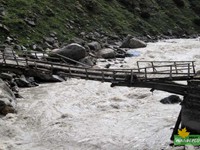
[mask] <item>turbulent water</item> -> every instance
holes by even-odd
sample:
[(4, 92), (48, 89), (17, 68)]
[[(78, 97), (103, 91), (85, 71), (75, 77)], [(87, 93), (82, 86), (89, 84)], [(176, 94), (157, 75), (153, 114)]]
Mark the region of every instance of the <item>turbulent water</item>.
[[(166, 92), (156, 91), (152, 93), (147, 89), (120, 87), (111, 88), (109, 83), (104, 83), (93, 81), (74, 79), (69, 79), (65, 82), (50, 84), (43, 84), (38, 87), (33, 88), (21, 89), (21, 94), (24, 98), (18, 100), (18, 114), (8, 114), (6, 117), (0, 118), (0, 149), (4, 150), (95, 150), (119, 150), (123, 149), (130, 150), (152, 150), (171, 149), (169, 146), (171, 133), (180, 109), (180, 105), (176, 104), (162, 105), (159, 100), (172, 94)], [(200, 68), (200, 43), (199, 39), (180, 39), (178, 40), (168, 40), (155, 43), (148, 43), (147, 48), (136, 49), (142, 53), (139, 57), (126, 58), (126, 63), (122, 66), (125, 68), (133, 68), (138, 60), (196, 60), (197, 69)], [(121, 65), (119, 61), (110, 67), (117, 67)], [(99, 62), (99, 67), (106, 64)]]

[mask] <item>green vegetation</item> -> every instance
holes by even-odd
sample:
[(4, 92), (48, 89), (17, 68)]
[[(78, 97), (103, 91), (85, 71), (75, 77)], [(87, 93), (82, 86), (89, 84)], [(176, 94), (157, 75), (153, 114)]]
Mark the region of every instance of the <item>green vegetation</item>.
[[(0, 23), (7, 26), (10, 30), (10, 35), (15, 37), (23, 44), (27, 43), (42, 42), (43, 37), (48, 36), (50, 32), (56, 31), (59, 40), (65, 41), (75, 36), (77, 36), (82, 32), (92, 32), (96, 31), (100, 32), (102, 31), (106, 33), (126, 34), (130, 33), (136, 35), (144, 35), (148, 34), (151, 35), (166, 34), (170, 30), (174, 34), (194, 34), (200, 32), (200, 0), (124, 0), (41, 0), (0, 0), (0, 7), (5, 9), (5, 14), (0, 17)], [(0, 38), (1, 42), (8, 35), (1, 30)], [(27, 23), (27, 20), (35, 23), (36, 24)]]

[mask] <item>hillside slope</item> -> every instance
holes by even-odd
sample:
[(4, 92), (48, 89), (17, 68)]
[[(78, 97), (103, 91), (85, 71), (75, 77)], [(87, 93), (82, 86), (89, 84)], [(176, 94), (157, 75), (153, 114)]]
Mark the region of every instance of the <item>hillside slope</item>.
[(101, 34), (110, 34), (114, 33), (118, 35), (131, 33), (137, 36), (148, 35), (160, 35), (158, 34), (172, 35), (195, 34), (200, 32), (200, 0), (120, 0), (41, 0), (0, 0), (0, 30), (1, 34), (0, 36), (1, 44), (7, 36), (16, 37), (19, 42), (23, 44), (27, 43), (31, 44), (35, 42), (41, 42), (43, 38), (51, 33), (56, 33), (59, 40), (61, 41), (65, 41), (75, 36), (79, 36), (82, 34), (93, 32), (97, 32)]

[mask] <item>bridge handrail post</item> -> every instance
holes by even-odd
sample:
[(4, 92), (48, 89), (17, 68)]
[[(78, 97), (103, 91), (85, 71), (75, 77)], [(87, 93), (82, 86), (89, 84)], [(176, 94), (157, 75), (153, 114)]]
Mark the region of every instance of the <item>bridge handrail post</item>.
[(51, 74), (53, 74), (53, 64), (51, 64)]
[(156, 70), (154, 66), (154, 63), (152, 62), (151, 61), (153, 72), (155, 71), (156, 73)]
[(37, 68), (37, 64), (35, 60), (34, 59), (34, 64), (36, 70)]
[(172, 79), (172, 65), (170, 65), (170, 79)]
[(140, 72), (139, 62), (137, 61), (138, 72)]
[(134, 82), (133, 81), (133, 70), (131, 68), (131, 79), (130, 83)]
[(104, 75), (104, 71), (101, 71), (102, 75), (102, 81), (105, 81)]
[(2, 53), (3, 61), (6, 65), (5, 53), (4, 52)]
[(117, 80), (116, 79), (115, 75), (116, 73), (117, 72), (113, 71), (113, 81)]
[(69, 65), (68, 69), (69, 67), (69, 73), (71, 77), (71, 69)]
[(174, 62), (174, 66), (175, 66), (176, 73), (178, 73), (177, 66), (176, 62)]
[(195, 68), (194, 61), (192, 61), (193, 73), (195, 74), (196, 73)]
[(19, 64), (15, 54), (13, 50), (12, 49), (12, 54), (17, 65), (18, 67)]
[(38, 59), (36, 52), (34, 52), (36, 60), (37, 59)]
[(190, 63), (188, 63), (188, 78), (190, 78)]
[(86, 76), (87, 80), (89, 78), (87, 68), (85, 68)]
[(26, 66), (28, 66), (28, 60), (27, 55), (25, 59), (26, 63)]
[(145, 81), (147, 81), (147, 68), (145, 68)]

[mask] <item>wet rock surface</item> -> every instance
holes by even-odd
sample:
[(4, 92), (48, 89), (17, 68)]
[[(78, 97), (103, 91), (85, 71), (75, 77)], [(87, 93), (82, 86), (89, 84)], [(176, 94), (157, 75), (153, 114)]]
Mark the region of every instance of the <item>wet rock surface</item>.
[(182, 101), (179, 96), (175, 95), (170, 95), (170, 96), (160, 100), (161, 103), (164, 104), (173, 104), (180, 103)]
[(73, 44), (70, 44), (60, 49), (57, 49), (51, 52), (50, 55), (51, 56), (57, 56), (56, 54), (62, 55), (69, 58), (76, 60), (79, 60), (85, 57), (86, 57), (86, 51), (84, 47), (76, 43), (71, 43)]
[(5, 115), (9, 113), (14, 113), (16, 110), (15, 111), (16, 107), (16, 101), (15, 96), (14, 94), (5, 82), (1, 79), (0, 80), (0, 113), (1, 115)]

